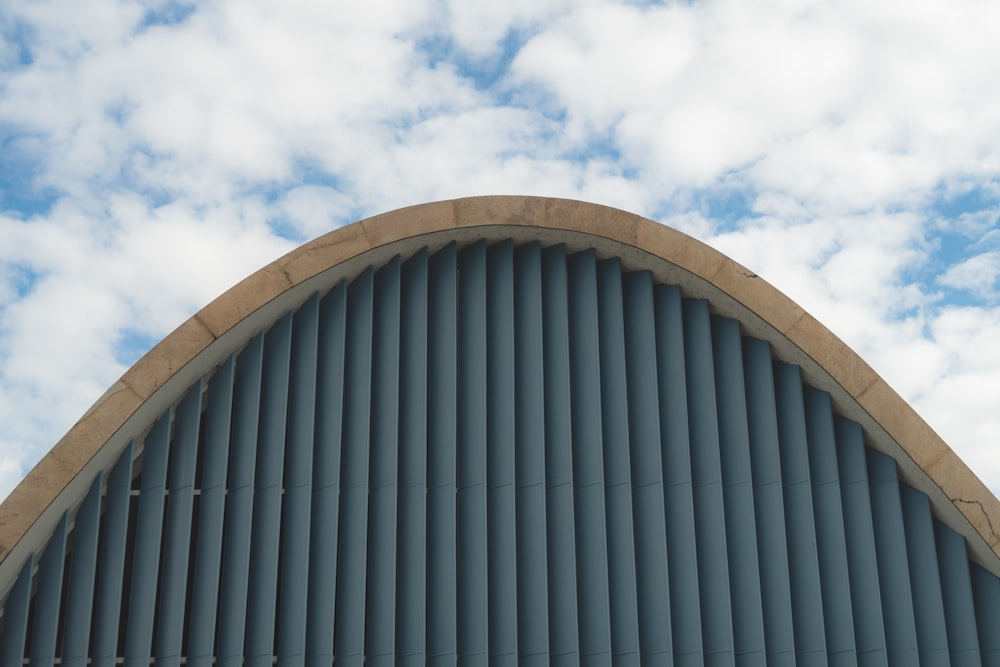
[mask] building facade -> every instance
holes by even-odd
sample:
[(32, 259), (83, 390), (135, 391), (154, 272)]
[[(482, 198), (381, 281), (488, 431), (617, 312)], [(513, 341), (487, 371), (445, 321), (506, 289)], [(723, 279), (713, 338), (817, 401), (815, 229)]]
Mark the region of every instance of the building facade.
[(750, 271), (678, 232), (622, 211), (566, 200), (523, 197), (484, 197), (428, 204), (378, 216), (332, 232), (256, 273), (198, 313), (137, 363), (49, 454), (0, 508), (1, 665), (542, 664), (788, 665), (1000, 665), (1000, 539), (990, 524), (1000, 504), (929, 428), (878, 376), (820, 324)]

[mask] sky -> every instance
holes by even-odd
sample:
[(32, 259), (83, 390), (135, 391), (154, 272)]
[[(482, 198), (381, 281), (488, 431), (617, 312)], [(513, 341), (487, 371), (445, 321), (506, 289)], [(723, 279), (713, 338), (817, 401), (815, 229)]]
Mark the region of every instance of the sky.
[(152, 345), (237, 281), (302, 243), (343, 224), (402, 206), (469, 195), (520, 194), (567, 197), (623, 208), (684, 231), (746, 265), (822, 321), (887, 380), (995, 493), (1000, 492), (1000, 226), (1000, 4), (994, 0), (908, 0), (623, 2), (604, 0), (372, 0), (365, 2), (218, 0), (194, 3), (148, 0), (0, 0), (0, 498), (4, 497), (103, 392)]

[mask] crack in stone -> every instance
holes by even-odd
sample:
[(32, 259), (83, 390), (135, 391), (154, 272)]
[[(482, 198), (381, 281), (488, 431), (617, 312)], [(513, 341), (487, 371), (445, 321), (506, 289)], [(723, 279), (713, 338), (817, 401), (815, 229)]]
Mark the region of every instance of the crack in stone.
[(993, 525), (989, 515), (986, 510), (981, 501), (975, 500), (969, 500), (961, 498), (952, 498), (952, 502), (978, 506), (986, 520), (989, 527), (990, 532), (994, 539), (1000, 538)]
[(744, 276), (750, 278), (759, 278), (758, 274), (750, 272), (742, 271), (738, 272)]

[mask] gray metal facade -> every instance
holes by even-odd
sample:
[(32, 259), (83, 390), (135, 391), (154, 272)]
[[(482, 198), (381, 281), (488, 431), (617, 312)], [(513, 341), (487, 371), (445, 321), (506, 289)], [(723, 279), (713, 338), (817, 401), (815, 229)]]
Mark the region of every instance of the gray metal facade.
[(363, 664), (1000, 665), (1000, 580), (968, 559), (964, 539), (932, 516), (927, 496), (899, 482), (894, 459), (865, 447), (861, 426), (834, 414), (829, 395), (804, 385), (798, 367), (775, 361), (768, 343), (742, 335), (737, 320), (714, 317), (708, 302), (683, 298), (676, 286), (654, 284), (649, 272), (623, 273), (617, 260), (550, 247), (504, 243), (426, 251), (367, 270), (279, 319), (188, 392), (94, 484), (81, 506), (66, 515), (42, 552), (30, 558), (6, 600), (0, 625), (0, 661), (11, 665), (180, 665)]

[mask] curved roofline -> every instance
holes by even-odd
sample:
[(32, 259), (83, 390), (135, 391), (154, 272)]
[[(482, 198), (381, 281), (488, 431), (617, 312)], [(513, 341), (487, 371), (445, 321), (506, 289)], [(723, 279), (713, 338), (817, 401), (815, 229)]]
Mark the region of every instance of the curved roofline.
[(1000, 538), (990, 519), (1000, 516), (1000, 502), (930, 427), (875, 371), (822, 324), (753, 272), (697, 240), (654, 221), (617, 209), (572, 200), (517, 196), (484, 196), (428, 203), (381, 214), (335, 230), (297, 248), (229, 289), (172, 332), (131, 367), (39, 462), (0, 507), (0, 597), (7, 591), (27, 553), (43, 545), (64, 511), (78, 505), (98, 470), (108, 469), (130, 440), (136, 437), (193, 382), (233, 353), (252, 335), (313, 294), (397, 254), (405, 255), (421, 247), (506, 238), (565, 244), (569, 250), (594, 247), (599, 256), (620, 256), (626, 270), (650, 270), (658, 281), (680, 285), (685, 296), (708, 298), (715, 313), (738, 319), (747, 334), (770, 341), (776, 357), (801, 366), (804, 378), (815, 387), (829, 392), (839, 413), (862, 424), (867, 444), (895, 458), (903, 481), (929, 495), (936, 514), (968, 540), (970, 557), (1000, 577)]

